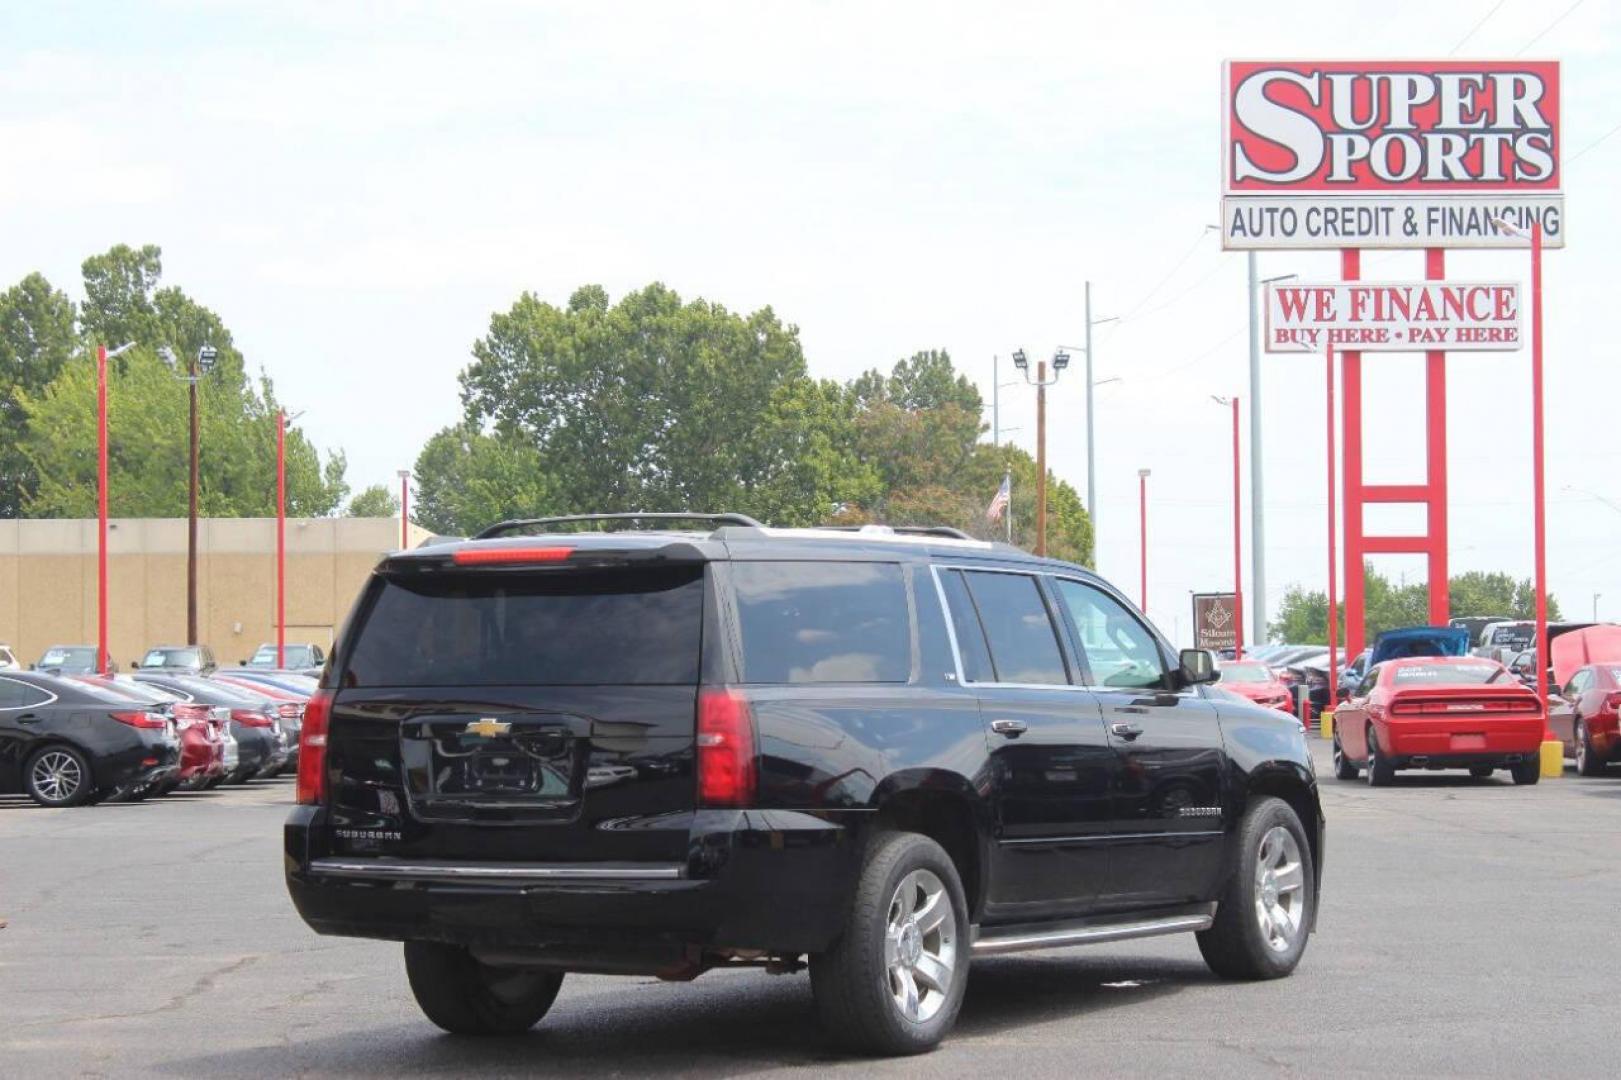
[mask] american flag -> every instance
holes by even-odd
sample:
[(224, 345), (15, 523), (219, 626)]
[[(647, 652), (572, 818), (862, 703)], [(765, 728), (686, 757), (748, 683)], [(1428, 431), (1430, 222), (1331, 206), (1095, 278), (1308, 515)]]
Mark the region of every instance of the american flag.
[(1001, 485), (986, 510), (986, 522), (996, 522), (1001, 518), (1009, 504), (1010, 498), (1010, 475), (1005, 474)]

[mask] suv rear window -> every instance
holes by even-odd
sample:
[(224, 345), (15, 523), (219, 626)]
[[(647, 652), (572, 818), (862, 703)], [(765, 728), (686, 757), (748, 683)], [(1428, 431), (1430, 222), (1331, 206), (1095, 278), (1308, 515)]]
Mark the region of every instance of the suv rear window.
[(643, 685), (689, 685), (698, 681), (704, 586), (701, 565), (647, 569), (520, 574), (505, 572), (385, 579), (354, 639), (343, 679), (344, 686)]
[(909, 677), (912, 665), (911, 621), (905, 580), (898, 564), (774, 561), (733, 563), (732, 574), (742, 641), (743, 680), (748, 683), (904, 683)]

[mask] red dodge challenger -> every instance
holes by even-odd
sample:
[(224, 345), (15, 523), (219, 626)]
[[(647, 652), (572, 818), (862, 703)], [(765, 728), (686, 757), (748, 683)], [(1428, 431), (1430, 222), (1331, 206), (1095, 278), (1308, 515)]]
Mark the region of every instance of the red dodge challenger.
[(1292, 714), (1292, 699), (1288, 688), (1268, 666), (1262, 662), (1249, 660), (1235, 660), (1219, 663), (1219, 682), (1221, 686), (1239, 694), (1257, 704), (1278, 709)]
[(1508, 768), (1516, 784), (1535, 784), (1540, 774), (1539, 752), (1546, 720), (1535, 693), (1523, 687), (1501, 663), (1474, 657), (1428, 657), (1391, 660), (1374, 666), (1335, 713), (1333, 755), (1336, 778), (1350, 781), (1365, 769), (1370, 786), (1390, 784), (1396, 769), (1466, 768), (1476, 777), (1488, 777), (1495, 768)]

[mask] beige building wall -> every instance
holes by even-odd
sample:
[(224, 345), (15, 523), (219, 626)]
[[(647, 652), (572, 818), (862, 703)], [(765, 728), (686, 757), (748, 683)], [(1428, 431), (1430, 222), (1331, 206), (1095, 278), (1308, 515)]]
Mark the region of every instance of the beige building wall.
[[(10, 644), (22, 664), (32, 662), (52, 644), (95, 644), (97, 637), (97, 522), (93, 520), (0, 520), (0, 643)], [(187, 522), (183, 519), (114, 519), (109, 528), (109, 646), (113, 659), (124, 669), (150, 646), (186, 642)], [(260, 643), (275, 641), (275, 518), (200, 520), (198, 535), (198, 620), (201, 643), (211, 646), (222, 665), (246, 659)], [(312, 642), (327, 647), (377, 560), (399, 546), (398, 518), (321, 518), (287, 520), (286, 614), (288, 643)], [(409, 536), (412, 547), (430, 537), (428, 532), (412, 524)]]

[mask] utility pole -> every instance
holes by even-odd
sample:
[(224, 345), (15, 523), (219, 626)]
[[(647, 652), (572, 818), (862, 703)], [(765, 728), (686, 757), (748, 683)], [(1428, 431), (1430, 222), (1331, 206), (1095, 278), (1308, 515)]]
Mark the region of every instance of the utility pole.
[(1026, 381), (1037, 387), (1037, 494), (1035, 555), (1042, 556), (1046, 555), (1046, 468), (1045, 445), (1045, 389), (1051, 383), (1055, 383), (1071, 361), (1069, 354), (1061, 350), (1055, 353), (1053, 359), (1053, 378), (1048, 381), (1046, 362), (1038, 362), (1036, 379), (1031, 381), (1028, 367), (1028, 361), (1021, 348), (1013, 353), (1014, 366), (1023, 373)]
[(1148, 611), (1147, 576), (1147, 534), (1146, 483), (1152, 471), (1146, 468), (1138, 469), (1139, 483), (1140, 544), (1140, 585), (1141, 611), (1146, 616)]
[(999, 376), (999, 357), (993, 354), (993, 446), (1000, 447), (999, 398), (1000, 383)]
[(197, 608), (197, 554), (199, 463), (198, 373), (198, 354), (192, 354), (188, 359), (189, 437), (188, 549), (187, 562), (187, 644), (198, 645)]
[(1250, 434), (1251, 474), (1252, 614), (1254, 625), (1250, 640), (1257, 642), (1266, 641), (1266, 600), (1263, 472), (1262, 467), (1261, 387), (1259, 324), (1257, 307), (1258, 279), (1256, 252), (1252, 250), (1247, 253), (1248, 297)]
[(409, 547), (409, 536), (408, 532), (409, 514), (409, 482), (411, 474), (409, 470), (398, 470), (398, 474), (401, 484), (401, 536), (400, 549), (406, 551)]
[(1091, 520), (1094, 541), (1093, 562), (1097, 562), (1098, 542), (1098, 516), (1096, 492), (1095, 416), (1094, 411), (1094, 379), (1091, 296), (1089, 279), (1084, 285), (1085, 308), (1084, 312), (1085, 322), (1086, 406), (1087, 448), (1087, 504), (1085, 509)]

